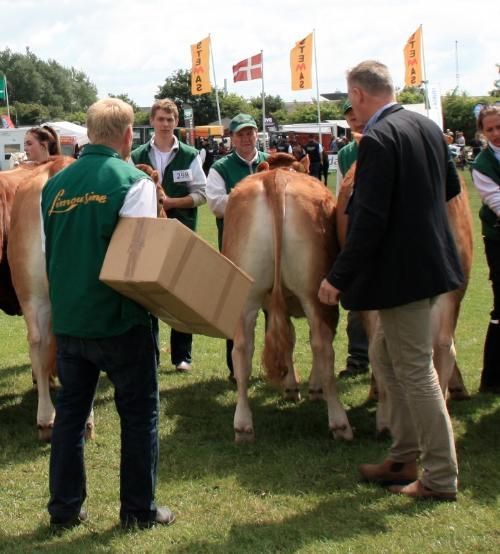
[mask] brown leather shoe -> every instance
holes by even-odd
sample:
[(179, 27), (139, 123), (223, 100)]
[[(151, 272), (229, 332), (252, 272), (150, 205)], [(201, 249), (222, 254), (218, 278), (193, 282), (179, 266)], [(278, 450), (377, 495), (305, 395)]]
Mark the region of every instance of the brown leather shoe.
[(364, 481), (377, 483), (383, 486), (396, 485), (404, 485), (416, 480), (418, 476), (416, 461), (404, 463), (388, 459), (380, 464), (363, 464), (359, 466), (359, 470)]
[(168, 526), (174, 523), (176, 519), (175, 514), (169, 509), (165, 507), (157, 507), (155, 518), (151, 520), (142, 520), (132, 516), (127, 516), (121, 520), (121, 525), (123, 529), (128, 529), (136, 527), (142, 529), (150, 528), (158, 524)]
[(394, 485), (388, 488), (389, 491), (396, 494), (401, 494), (412, 498), (428, 500), (445, 501), (450, 501), (452, 502), (457, 500), (457, 492), (445, 492), (435, 491), (424, 486), (419, 479), (407, 485), (403, 486)]

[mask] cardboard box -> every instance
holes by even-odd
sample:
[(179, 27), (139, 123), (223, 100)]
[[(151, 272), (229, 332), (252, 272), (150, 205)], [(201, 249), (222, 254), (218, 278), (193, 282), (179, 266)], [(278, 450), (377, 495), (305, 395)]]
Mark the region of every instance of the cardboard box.
[(116, 228), (107, 251), (99, 279), (119, 292), (139, 303), (160, 319), (179, 331), (218, 337), (232, 338), (239, 318), (248, 296), (253, 280), (230, 261), (213, 248), (209, 244), (178, 221), (173, 219), (133, 218), (122, 218)]

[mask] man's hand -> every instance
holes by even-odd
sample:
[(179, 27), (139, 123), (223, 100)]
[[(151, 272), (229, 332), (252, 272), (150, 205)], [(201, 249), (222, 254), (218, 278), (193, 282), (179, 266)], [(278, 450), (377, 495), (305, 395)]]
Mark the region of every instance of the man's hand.
[(340, 290), (331, 285), (326, 279), (322, 279), (318, 293), (318, 297), (320, 301), (324, 304), (331, 305), (337, 305), (339, 301)]

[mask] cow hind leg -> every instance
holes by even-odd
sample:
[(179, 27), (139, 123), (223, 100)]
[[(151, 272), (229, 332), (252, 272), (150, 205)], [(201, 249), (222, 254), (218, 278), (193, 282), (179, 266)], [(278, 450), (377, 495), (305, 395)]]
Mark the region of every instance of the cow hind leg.
[(450, 380), (448, 384), (448, 395), (449, 399), (454, 400), (466, 400), (470, 399), (470, 395), (464, 383), (460, 370), (455, 362), (452, 374)]
[[(323, 390), (322, 385), (322, 379), (321, 375), (318, 370), (318, 365), (313, 364), (309, 378), (308, 383), (308, 396), (310, 401), (316, 402), (324, 400)], [(311, 345), (312, 343), (311, 330), (309, 330), (309, 341)]]
[(311, 304), (303, 303), (304, 309), (309, 322), (313, 363), (311, 374), (320, 376), (321, 388), (327, 405), (328, 413), (328, 425), (334, 439), (353, 440), (353, 432), (348, 420), (347, 415), (343, 406), (338, 397), (334, 373), (334, 353), (332, 343), (334, 334), (331, 328), (320, 315), (320, 308)]
[(55, 410), (50, 395), (50, 376), (54, 374), (55, 362), (55, 339), (51, 331), (50, 306), (30, 306), (23, 306), (28, 332), (29, 351), (32, 367), (32, 371), (36, 381), (38, 398), (37, 419), (38, 436), (41, 441), (50, 442), (55, 415)]
[(285, 400), (292, 402), (298, 402), (301, 398), (299, 386), (299, 378), (296, 372), (293, 361), (293, 352), (296, 338), (294, 326), (290, 318), (288, 318), (288, 322), (290, 334), (292, 341), (292, 347), (286, 354), (286, 362), (288, 370), (283, 380), (283, 396)]
[(252, 369), (252, 361), (254, 350), (254, 345), (255, 327), (258, 311), (258, 305), (244, 311), (238, 323), (234, 338), (234, 343), (232, 355), (238, 397), (234, 417), (234, 421), (235, 443), (251, 442), (255, 440), (255, 435), (251, 411), (248, 398), (248, 389), (249, 381)]

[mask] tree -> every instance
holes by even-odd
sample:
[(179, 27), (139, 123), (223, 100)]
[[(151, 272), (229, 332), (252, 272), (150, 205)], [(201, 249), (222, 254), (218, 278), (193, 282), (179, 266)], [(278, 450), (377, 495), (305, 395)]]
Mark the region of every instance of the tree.
[(423, 90), (418, 87), (406, 87), (406, 86), (402, 89), (397, 91), (396, 96), (397, 101), (402, 104), (416, 104), (425, 102), (424, 94)]
[(114, 94), (108, 93), (109, 98), (116, 98), (120, 99), (129, 104), (132, 106), (134, 113), (138, 111), (139, 111), (139, 106), (131, 99), (127, 93), (124, 93), (116, 95)]
[(169, 98), (175, 102), (179, 109), (179, 126), (185, 125), (182, 107), (187, 104), (191, 106), (193, 110), (195, 125), (201, 125), (208, 124), (216, 120), (218, 116), (217, 112), (215, 94), (214, 90), (210, 94), (194, 95), (191, 94), (191, 70), (178, 69), (171, 76), (166, 78), (165, 83), (159, 87), (159, 91), (155, 96), (156, 99)]
[[(296, 103), (294, 109), (288, 115), (286, 123), (317, 123), (318, 119), (318, 110), (317, 103), (315, 102), (305, 104)], [(320, 117), (321, 121), (330, 120), (343, 119), (343, 115), (339, 102), (329, 101), (320, 102)]]
[[(15, 53), (8, 49), (0, 51), (0, 71), (7, 75), (9, 99), (15, 109), (19, 103), (18, 116), (19, 123), (27, 124), (36, 123), (42, 114), (48, 113), (48, 117), (60, 119), (69, 113), (85, 111), (91, 104), (97, 100), (97, 89), (84, 73), (74, 68), (69, 69), (62, 66), (54, 60), (42, 61), (28, 47), (25, 54)], [(36, 104), (44, 109), (32, 109)], [(24, 106), (29, 104), (31, 108)]]
[(228, 93), (230, 94), (224, 95), (220, 98), (221, 117), (231, 118), (240, 113), (248, 113), (252, 108), (251, 104), (247, 100), (240, 96), (233, 93)]
[(491, 100), (486, 97), (471, 97), (464, 94), (458, 95), (451, 93), (445, 96), (442, 100), (444, 119), (444, 127), (453, 131), (463, 131), (467, 141), (472, 139), (476, 131), (476, 121), (473, 113), (473, 109), (476, 104), (481, 103), (488, 104)]

